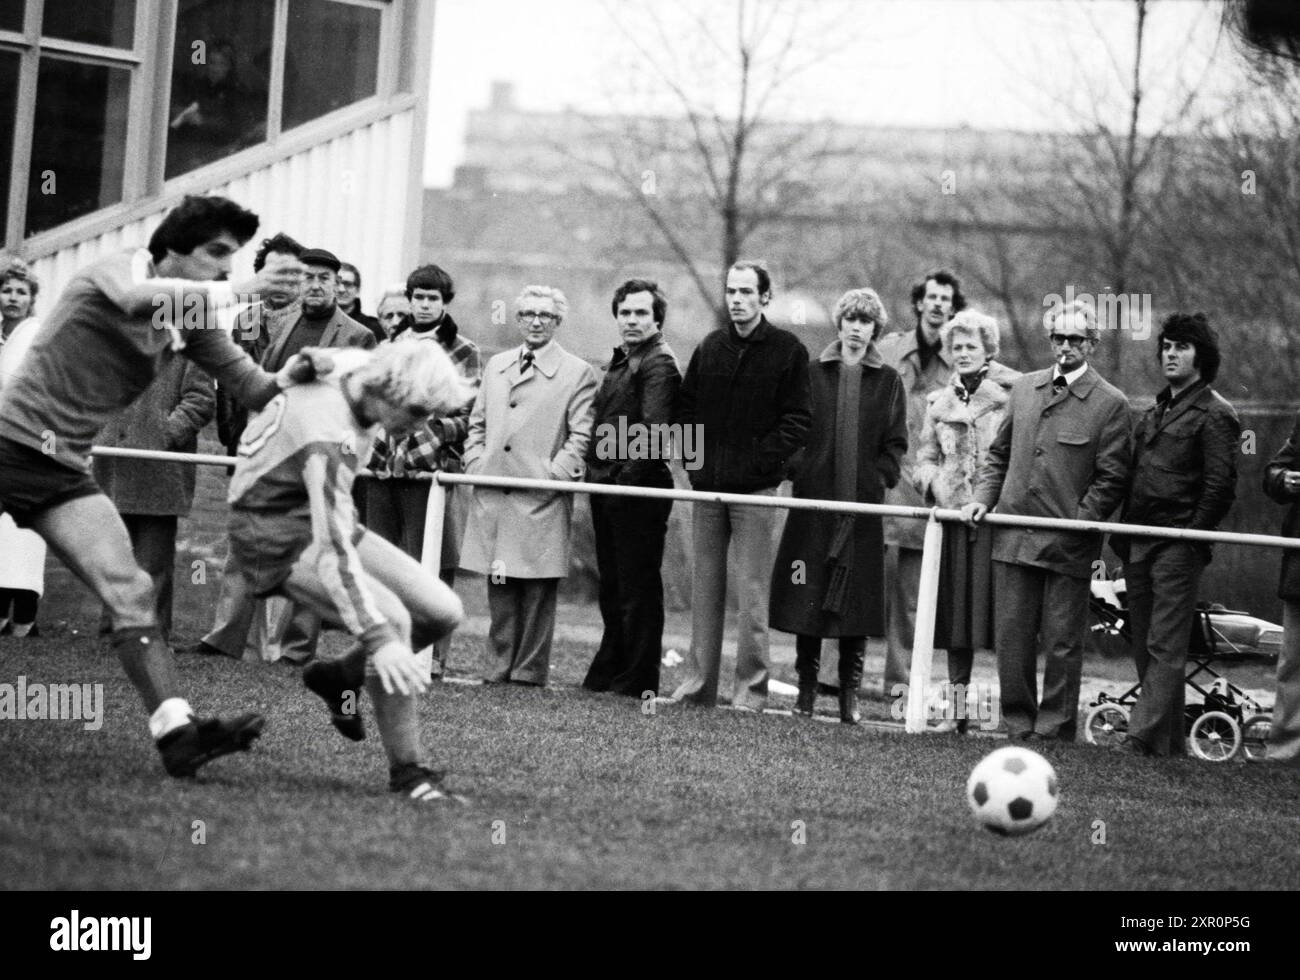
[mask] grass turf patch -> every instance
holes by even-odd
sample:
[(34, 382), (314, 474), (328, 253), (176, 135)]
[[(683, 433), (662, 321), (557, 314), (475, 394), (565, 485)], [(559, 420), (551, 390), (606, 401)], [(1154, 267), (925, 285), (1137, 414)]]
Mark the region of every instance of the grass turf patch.
[[(216, 761), (195, 782), (168, 779), (145, 733), (145, 716), (116, 662), (89, 639), (65, 634), (0, 646), (0, 682), (104, 683), (105, 724), (93, 733), (74, 721), (0, 721), (0, 860), (6, 888), (702, 888), (1219, 889), (1300, 887), (1300, 778), (1275, 767), (1134, 759), (1082, 745), (1046, 747), (1062, 786), (1061, 808), (1047, 826), (1024, 839), (999, 839), (978, 828), (968, 812), (964, 788), (971, 767), (999, 742), (976, 738), (922, 737), (779, 717), (669, 706), (647, 715), (635, 699), (587, 694), (574, 686), (595, 651), (587, 644), (559, 640), (555, 648), (553, 690), (439, 685), (425, 698), (421, 713), (424, 741), (470, 807), (415, 807), (387, 793), (385, 761), (367, 703), (368, 740), (357, 746), (338, 737), (293, 667), (180, 657), (184, 688), (202, 713), (261, 710), (270, 722), (252, 753)], [(482, 640), (457, 637), (459, 663)]]

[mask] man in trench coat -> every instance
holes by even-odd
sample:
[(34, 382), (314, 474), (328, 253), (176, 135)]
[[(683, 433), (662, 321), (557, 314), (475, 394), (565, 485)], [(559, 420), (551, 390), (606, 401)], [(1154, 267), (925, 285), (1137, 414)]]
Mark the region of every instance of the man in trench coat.
[[(1053, 367), (1024, 375), (1014, 383), (1006, 416), (980, 467), (973, 501), (963, 507), (964, 517), (973, 524), (995, 505), (999, 514), (1105, 521), (1125, 496), (1132, 457), (1131, 420), (1129, 400), (1086, 362), (1101, 337), (1092, 305), (1077, 301), (1048, 312), (1044, 322), (1056, 361)], [(997, 599), (995, 627), (1002, 714), (1009, 736), (1018, 740), (1053, 739), (1072, 741), (1075, 737), (1091, 572), (1101, 553), (1101, 535), (1023, 527), (997, 527), (993, 539), (994, 580)], [(1039, 650), (1046, 656), (1042, 702), (1038, 700), (1036, 669)]]
[[(463, 459), (466, 474), (571, 481), (582, 480), (598, 382), (594, 371), (585, 361), (565, 351), (553, 338), (568, 309), (563, 292), (548, 286), (527, 286), (515, 301), (517, 322), (524, 343), (489, 359), (470, 418)], [(487, 576), (490, 620), (488, 681), (544, 686), (547, 680), (559, 580), (567, 574), (570, 561), (570, 526), (574, 495), (568, 493), (475, 488), (459, 567)]]

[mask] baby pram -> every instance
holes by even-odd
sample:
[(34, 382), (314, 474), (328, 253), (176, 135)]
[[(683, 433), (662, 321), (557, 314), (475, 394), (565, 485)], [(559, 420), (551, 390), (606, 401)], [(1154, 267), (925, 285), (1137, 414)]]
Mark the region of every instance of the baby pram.
[[(1238, 627), (1247, 614), (1202, 602), (1197, 604), (1187, 662), (1186, 685), (1202, 699), (1196, 702), (1189, 696), (1185, 705), (1188, 747), (1194, 756), (1212, 762), (1227, 762), (1240, 755), (1248, 761), (1262, 761), (1271, 728), (1271, 707), (1264, 707), (1235, 686), (1211, 666), (1212, 660), (1244, 652)], [(1127, 734), (1130, 709), (1137, 699), (1140, 683), (1116, 697), (1103, 692), (1088, 706), (1083, 731), (1088, 742), (1104, 746), (1116, 743)], [(1092, 582), (1090, 609), (1093, 632), (1127, 648), (1131, 641), (1122, 579)], [(1256, 630), (1255, 637), (1280, 638), (1280, 628), (1263, 622), (1267, 630)]]

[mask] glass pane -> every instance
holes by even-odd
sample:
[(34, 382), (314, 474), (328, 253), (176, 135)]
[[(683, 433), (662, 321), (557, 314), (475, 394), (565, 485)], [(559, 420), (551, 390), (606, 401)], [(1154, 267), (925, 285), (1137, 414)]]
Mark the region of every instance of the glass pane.
[(14, 131), (16, 123), (15, 117), (20, 59), (17, 53), (0, 50), (0, 250), (3, 249), (8, 213)]
[(45, 1), (42, 28), (42, 36), (128, 49), (133, 47), (136, 0), (82, 0), (55, 2)]
[(26, 0), (0, 0), (0, 30), (8, 30), (19, 32), (23, 30), (24, 11), (26, 4)]
[(361, 7), (331, 0), (290, 0), (288, 20), (282, 127), (288, 129), (375, 94), (377, 87), (381, 11), (375, 8)]
[(34, 132), (28, 185), (27, 236), (121, 201), (129, 104), (130, 70), (64, 60), (43, 56), (39, 66), (35, 118), (40, 121)]
[(165, 175), (167, 179), (223, 158), (265, 139), (273, 28), (274, 2), (249, 3), (245, 0), (182, 0), (178, 9), (174, 52), (170, 118)]

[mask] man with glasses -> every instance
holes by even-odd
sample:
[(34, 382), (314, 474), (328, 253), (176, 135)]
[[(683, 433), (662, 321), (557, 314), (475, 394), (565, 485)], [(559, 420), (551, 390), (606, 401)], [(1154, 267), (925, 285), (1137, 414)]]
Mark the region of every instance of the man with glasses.
[(337, 277), (337, 303), (340, 310), (354, 321), (367, 328), (375, 337), (377, 343), (387, 339), (387, 335), (377, 319), (366, 314), (362, 311), (359, 295), (362, 282), (360, 273), (356, 266), (346, 262), (341, 262)]
[[(481, 388), (471, 411), (463, 461), (466, 474), (569, 481), (582, 480), (598, 382), (592, 368), (552, 339), (567, 311), (567, 299), (558, 288), (528, 285), (515, 300), (517, 324), (523, 343), (491, 358), (484, 371)], [(473, 494), (459, 567), (487, 576), (490, 619), (488, 681), (542, 686), (547, 682), (559, 580), (568, 573), (573, 494), (550, 491), (502, 490), (479, 487)]]
[[(981, 465), (972, 502), (962, 508), (964, 518), (973, 526), (994, 506), (1000, 514), (1092, 521), (1105, 521), (1125, 497), (1132, 457), (1130, 404), (1124, 395), (1089, 366), (1088, 358), (1101, 337), (1092, 306), (1079, 301), (1049, 311), (1044, 320), (1055, 360), (1052, 368), (1024, 375), (1013, 384), (1007, 414)], [(1012, 739), (1072, 741), (1075, 737), (1090, 578), (1101, 551), (1101, 535), (1039, 528), (997, 527), (994, 536), (995, 637), (1003, 718)], [(1040, 649), (1046, 658), (1042, 701), (1038, 699), (1036, 669)]]

